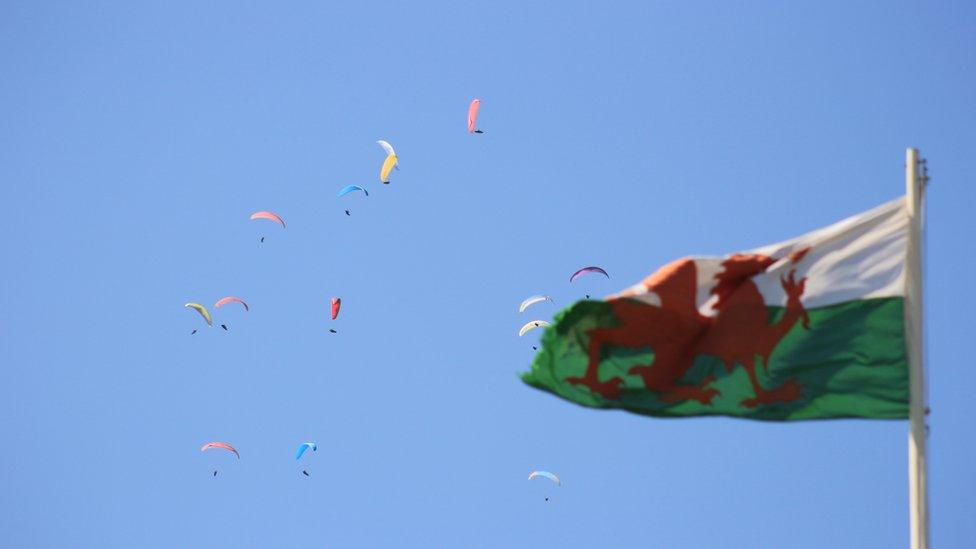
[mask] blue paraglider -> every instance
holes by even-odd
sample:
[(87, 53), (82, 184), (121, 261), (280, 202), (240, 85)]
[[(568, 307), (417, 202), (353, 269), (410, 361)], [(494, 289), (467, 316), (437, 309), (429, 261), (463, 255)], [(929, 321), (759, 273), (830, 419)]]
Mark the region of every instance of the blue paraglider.
[(317, 445), (313, 442), (306, 442), (299, 445), (295, 459), (299, 460), (305, 452), (309, 449), (313, 451), (317, 451)]
[(368, 191), (364, 188), (360, 186), (356, 185), (348, 185), (339, 191), (337, 196), (340, 197), (355, 191), (363, 191), (366, 196), (368, 196)]

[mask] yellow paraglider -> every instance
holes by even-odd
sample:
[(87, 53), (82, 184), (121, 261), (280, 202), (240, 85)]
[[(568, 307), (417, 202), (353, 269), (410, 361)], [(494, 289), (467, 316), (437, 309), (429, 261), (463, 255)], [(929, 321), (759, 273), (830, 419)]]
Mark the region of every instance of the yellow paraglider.
[(211, 316), (208, 310), (202, 305), (194, 302), (185, 303), (184, 307), (195, 309), (205, 320), (209, 327), (213, 325)]
[(389, 154), (384, 161), (380, 173), (380, 181), (385, 184), (389, 184), (389, 175), (398, 162), (398, 157), (394, 154)]
[(380, 175), (380, 181), (385, 184), (389, 184), (389, 175), (392, 170), (397, 167), (398, 161), (398, 157), (394, 149), (390, 143), (384, 140), (378, 140), (377, 143), (384, 151), (387, 155), (381, 168)]

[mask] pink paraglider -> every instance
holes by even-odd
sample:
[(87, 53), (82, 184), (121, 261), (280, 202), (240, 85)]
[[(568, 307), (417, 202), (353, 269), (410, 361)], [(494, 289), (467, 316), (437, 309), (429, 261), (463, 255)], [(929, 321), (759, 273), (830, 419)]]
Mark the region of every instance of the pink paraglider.
[(331, 319), (335, 321), (339, 313), (341, 305), (341, 298), (337, 297), (331, 298)]
[(228, 296), (221, 299), (216, 302), (214, 306), (215, 308), (219, 308), (226, 304), (231, 302), (235, 302), (240, 303), (244, 307), (246, 311), (249, 311), (249, 307), (247, 303), (243, 300), (237, 297), (232, 296)]
[(240, 460), (240, 456), (238, 452), (234, 447), (227, 443), (214, 441), (215, 442), (209, 442), (205, 444), (201, 447), (201, 452), (216, 448), (223, 449), (234, 453)]
[(262, 219), (266, 219), (274, 221), (280, 224), (284, 228), (286, 227), (285, 223), (281, 217), (276, 214), (272, 212), (266, 211), (260, 211), (252, 214), (250, 217), (251, 220)]
[(480, 107), (480, 99), (474, 99), (471, 103), (469, 107), (467, 122), (468, 133), (484, 133), (477, 129), (477, 118)]
[(599, 273), (604, 275), (609, 279), (608, 273), (603, 269), (599, 267), (595, 266), (589, 266), (578, 270), (570, 277), (570, 282), (572, 282), (583, 275), (589, 273)]

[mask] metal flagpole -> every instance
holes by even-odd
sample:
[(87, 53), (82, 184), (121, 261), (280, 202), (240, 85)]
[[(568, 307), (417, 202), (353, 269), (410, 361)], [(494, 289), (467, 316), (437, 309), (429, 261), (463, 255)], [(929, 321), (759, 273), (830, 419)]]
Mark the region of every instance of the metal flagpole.
[(923, 300), (922, 275), (924, 214), (923, 200), (927, 177), (924, 160), (920, 160), (918, 150), (910, 147), (906, 152), (906, 200), (910, 220), (908, 246), (906, 262), (906, 296), (904, 315), (909, 367), (910, 395), (909, 470), (910, 523), (911, 549), (929, 549), (928, 517), (926, 437), (927, 438), (925, 377), (923, 367)]

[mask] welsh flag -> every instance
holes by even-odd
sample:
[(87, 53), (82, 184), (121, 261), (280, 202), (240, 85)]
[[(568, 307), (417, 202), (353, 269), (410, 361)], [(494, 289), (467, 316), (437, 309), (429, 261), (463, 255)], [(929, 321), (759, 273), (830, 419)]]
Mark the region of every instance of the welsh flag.
[(582, 405), (601, 408), (617, 408), (653, 416), (725, 415), (766, 420), (788, 420), (851, 417), (907, 419), (909, 412), (909, 376), (904, 317), (906, 258), (910, 218), (903, 197), (871, 210), (791, 240), (723, 257), (692, 257), (672, 261), (635, 285), (603, 301), (581, 301), (560, 312), (542, 337), (542, 346), (529, 371), (521, 376), (527, 384)]

